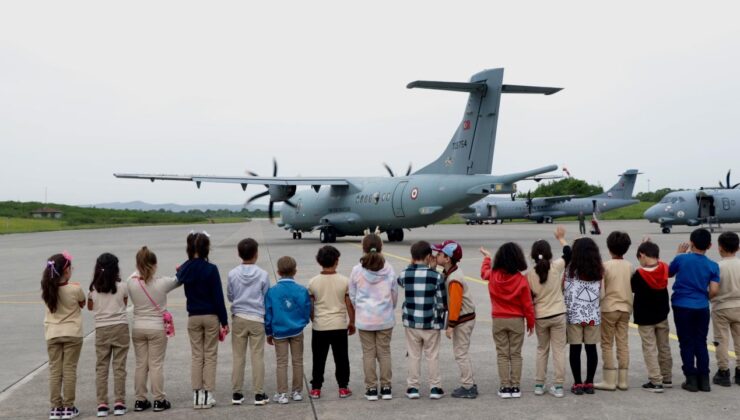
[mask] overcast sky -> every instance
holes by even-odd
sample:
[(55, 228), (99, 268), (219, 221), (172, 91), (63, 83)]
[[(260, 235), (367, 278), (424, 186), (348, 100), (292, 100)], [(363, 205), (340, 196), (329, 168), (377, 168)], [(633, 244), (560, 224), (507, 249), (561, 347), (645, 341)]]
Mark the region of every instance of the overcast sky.
[(638, 178), (637, 191), (665, 187), (684, 188), (716, 184), (731, 167), (740, 181), (740, 7), (733, 2), (599, 2), (431, 2), (427, 1), (319, 2), (159, 2), (68, 2), (3, 1), (0, 10), (0, 200), (42, 200), (48, 187), (48, 201), (75, 204), (138, 200), (159, 203), (237, 203), (265, 188), (256, 185), (243, 193), (238, 185), (205, 184), (200, 191), (191, 183), (115, 180), (113, 172), (242, 175), (247, 168), (268, 176), (273, 155), (279, 160), (280, 175), (385, 176), (382, 161), (403, 172), (410, 161), (418, 169), (441, 154), (463, 114), (466, 94), (405, 89), (412, 80), (467, 81), (471, 75), (486, 68), (505, 67), (504, 83), (565, 87), (553, 96), (526, 95), (502, 97), (493, 174), (505, 174), (553, 163), (567, 167), (574, 176), (610, 187), (625, 168), (637, 168), (646, 173)]

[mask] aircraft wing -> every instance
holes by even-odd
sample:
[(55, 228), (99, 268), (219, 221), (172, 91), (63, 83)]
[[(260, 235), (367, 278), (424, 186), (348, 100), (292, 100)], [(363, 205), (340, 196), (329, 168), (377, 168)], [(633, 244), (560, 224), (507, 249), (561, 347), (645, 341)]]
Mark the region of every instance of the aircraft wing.
[(543, 180), (560, 179), (564, 178), (563, 177), (562, 175), (554, 175), (540, 174), (542, 175), (538, 175), (525, 178), (522, 180), (529, 180), (539, 182)]
[(248, 184), (297, 186), (299, 185), (320, 186), (350, 186), (351, 182), (345, 178), (317, 177), (265, 177), (243, 176), (219, 176), (185, 175), (149, 174), (135, 174), (117, 173), (113, 175), (118, 178), (149, 180), (153, 183), (155, 180), (178, 181), (194, 181), (199, 188), (202, 182), (240, 184), (244, 190)]
[(546, 197), (536, 198), (533, 200), (537, 201), (541, 201), (547, 204), (554, 204), (562, 202), (569, 201), (573, 198), (578, 197), (575, 195), (566, 195), (562, 196), (558, 196)]

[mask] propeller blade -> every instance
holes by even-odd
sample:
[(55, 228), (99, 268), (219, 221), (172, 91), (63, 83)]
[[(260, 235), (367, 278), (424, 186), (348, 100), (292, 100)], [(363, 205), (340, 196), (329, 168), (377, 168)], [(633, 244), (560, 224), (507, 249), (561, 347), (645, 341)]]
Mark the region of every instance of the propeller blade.
[(248, 204), (262, 197), (266, 196), (270, 194), (269, 191), (264, 191), (264, 192), (257, 194), (253, 196), (247, 200), (246, 204)]
[(270, 222), (270, 223), (274, 223), (274, 217), (273, 210), (274, 202), (272, 201), (269, 202), (268, 211), (268, 215)]
[(278, 167), (277, 162), (275, 158), (273, 158), (273, 177), (276, 177), (278, 173)]
[(246, 171), (245, 172), (245, 173), (251, 176), (255, 177), (259, 177), (260, 176), (256, 173), (252, 171), (248, 170)]
[(726, 188), (730, 188), (731, 183), (730, 182), (730, 176), (731, 170), (728, 170), (726, 177)]
[(740, 187), (740, 183), (736, 183), (738, 184), (734, 184), (731, 188), (732, 189), (736, 189), (739, 185)]
[(411, 174), (412, 170), (412, 164), (410, 163), (406, 173), (406, 176), (409, 176)]
[(297, 208), (297, 206), (295, 204), (288, 200), (285, 200), (284, 203), (285, 204), (292, 208)]
[(383, 163), (383, 165), (390, 175), (391, 177), (395, 177), (394, 173), (390, 167), (387, 163)]
[(719, 183), (720, 188), (724, 188), (722, 189), (726, 188), (722, 182), (720, 180)]

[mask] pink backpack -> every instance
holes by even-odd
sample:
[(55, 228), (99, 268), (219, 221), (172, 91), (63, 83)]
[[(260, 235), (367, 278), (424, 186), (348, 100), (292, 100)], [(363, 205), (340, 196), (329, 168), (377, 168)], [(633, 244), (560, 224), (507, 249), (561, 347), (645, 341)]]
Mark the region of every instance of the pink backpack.
[(162, 315), (163, 323), (165, 332), (167, 337), (175, 337), (175, 332), (174, 321), (172, 315), (169, 311), (161, 309), (159, 305), (155, 302), (149, 294), (146, 288), (142, 279), (138, 276), (139, 283), (142, 289), (150, 301)]

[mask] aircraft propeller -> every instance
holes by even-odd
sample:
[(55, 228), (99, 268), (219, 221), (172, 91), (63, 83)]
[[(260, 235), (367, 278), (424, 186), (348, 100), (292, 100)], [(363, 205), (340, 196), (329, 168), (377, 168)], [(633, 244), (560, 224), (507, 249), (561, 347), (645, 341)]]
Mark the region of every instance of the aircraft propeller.
[[(276, 186), (264, 185), (268, 190), (257, 194), (249, 198), (244, 204), (245, 207), (252, 202), (258, 199), (266, 196), (270, 196), (270, 199), (268, 207), (268, 216), (271, 223), (274, 223), (274, 203), (281, 201), (292, 208), (296, 208), (296, 205), (289, 200), (289, 197), (285, 198), (279, 196), (284, 192), (278, 189), (283, 186)], [(277, 177), (278, 171), (277, 159), (273, 158), (273, 177)], [(248, 170), (246, 173), (255, 177), (260, 177), (257, 173)], [(291, 197), (295, 190), (293, 186), (293, 190), (287, 192)], [(278, 195), (278, 199), (273, 199), (274, 195)]]
[(730, 178), (731, 170), (728, 170), (726, 177), (726, 184), (722, 185), (724, 184), (721, 181), (719, 182), (720, 188), (727, 189), (734, 189), (740, 186), (740, 182), (733, 185), (730, 184)]
[[(383, 165), (390, 175), (391, 177), (395, 177), (395, 175), (393, 171), (387, 163), (383, 163)], [(405, 176), (409, 176), (411, 174), (412, 168), (412, 164), (410, 163), (409, 165), (406, 173)]]

